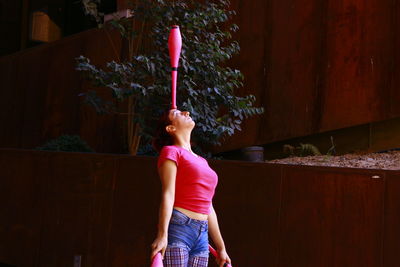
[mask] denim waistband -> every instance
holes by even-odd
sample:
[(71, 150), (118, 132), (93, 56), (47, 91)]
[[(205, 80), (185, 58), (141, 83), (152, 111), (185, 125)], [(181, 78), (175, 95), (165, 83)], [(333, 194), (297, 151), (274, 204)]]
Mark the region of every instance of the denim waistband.
[(173, 209), (172, 216), (173, 217), (177, 219), (181, 222), (186, 225), (189, 225), (202, 231), (208, 230), (208, 220), (201, 220), (193, 219), (189, 217), (185, 214), (175, 209)]

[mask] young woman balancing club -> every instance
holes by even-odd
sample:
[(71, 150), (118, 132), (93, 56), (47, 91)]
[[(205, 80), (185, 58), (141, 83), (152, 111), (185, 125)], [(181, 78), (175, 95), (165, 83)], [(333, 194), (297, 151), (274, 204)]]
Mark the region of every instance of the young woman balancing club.
[(196, 123), (191, 118), (189, 112), (172, 109), (160, 119), (158, 136), (154, 139), (154, 145), (160, 152), (158, 163), (158, 170), (162, 185), (162, 196), (159, 213), (158, 234), (152, 245), (152, 259), (159, 251), (163, 254), (164, 267), (187, 267), (202, 267), (208, 265), (209, 248), (208, 233), (217, 248), (219, 266), (224, 266), (225, 262), (232, 263), (225, 249), (224, 242), (219, 229), (217, 216), (212, 204), (212, 200), (218, 180), (217, 174), (211, 169), (205, 159), (195, 154), (191, 149), (190, 135)]
[(217, 253), (210, 247), (213, 254), (217, 254), (217, 260), (220, 266), (224, 266), (231, 261), (227, 253), (219, 228), (216, 214), (212, 204), (212, 200), (218, 180), (217, 174), (210, 168), (206, 160), (192, 152), (190, 138), (195, 124), (187, 111), (183, 112), (177, 109), (176, 102), (176, 90), (178, 66), (182, 43), (179, 27), (174, 24), (171, 28), (168, 42), (172, 71), (171, 80), (172, 88), (172, 105), (170, 110), (164, 114), (160, 121), (157, 136), (154, 141), (154, 146), (160, 153), (158, 161), (158, 170), (162, 184), (162, 198), (159, 213), (158, 234), (152, 245), (151, 257), (154, 265), (161, 266), (160, 251), (164, 259), (164, 267), (202, 267), (208, 265), (209, 246), (208, 237), (209, 233), (217, 248)]

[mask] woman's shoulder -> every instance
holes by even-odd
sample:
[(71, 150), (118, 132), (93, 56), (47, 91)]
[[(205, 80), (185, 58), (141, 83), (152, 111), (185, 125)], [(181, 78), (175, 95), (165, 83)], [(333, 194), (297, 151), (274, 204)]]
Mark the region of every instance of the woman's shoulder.
[(181, 151), (180, 151), (179, 147), (172, 145), (167, 145), (169, 146), (164, 146), (161, 150), (159, 154), (161, 155), (159, 156), (174, 155), (179, 156), (181, 155)]
[(176, 163), (178, 167), (180, 160), (181, 162), (181, 154), (177, 147), (175, 146), (164, 146), (161, 150), (159, 154), (158, 161), (158, 166), (160, 166), (162, 162), (163, 162), (168, 159), (173, 161), (176, 162)]

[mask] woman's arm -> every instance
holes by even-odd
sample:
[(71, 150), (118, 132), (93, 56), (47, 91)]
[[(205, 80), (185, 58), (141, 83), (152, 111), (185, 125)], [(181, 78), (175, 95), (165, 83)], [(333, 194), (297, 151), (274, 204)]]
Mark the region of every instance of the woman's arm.
[(209, 234), (215, 245), (218, 253), (218, 257), (217, 261), (219, 265), (219, 266), (223, 266), (225, 262), (231, 264), (231, 261), (226, 251), (225, 245), (222, 236), (220, 232), (217, 216), (215, 211), (212, 205), (211, 206), (211, 211), (208, 218), (209, 230)]
[(151, 258), (153, 258), (157, 253), (161, 251), (163, 257), (168, 243), (168, 227), (172, 212), (174, 202), (175, 188), (176, 175), (177, 171), (177, 167), (175, 162), (171, 160), (167, 160), (162, 163), (158, 170), (161, 179), (162, 187), (161, 203), (160, 205), (159, 214), (158, 233), (156, 238), (152, 245), (152, 249)]

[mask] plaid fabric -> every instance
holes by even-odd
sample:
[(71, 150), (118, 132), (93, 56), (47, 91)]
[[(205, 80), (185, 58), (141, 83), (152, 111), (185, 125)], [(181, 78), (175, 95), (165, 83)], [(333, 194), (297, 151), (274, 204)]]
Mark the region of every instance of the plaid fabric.
[(189, 258), (189, 254), (187, 250), (183, 248), (175, 247), (167, 247), (164, 257), (163, 263), (165, 267), (207, 267), (208, 265), (208, 257), (202, 257), (198, 256), (190, 257), (190, 260)]
[(208, 257), (204, 257), (196, 256), (195, 257), (191, 257), (189, 260), (188, 267), (207, 267), (208, 265)]
[(182, 248), (176, 247), (167, 247), (166, 251), (165, 251), (163, 263), (164, 263), (164, 267), (187, 267), (189, 255), (187, 250)]

